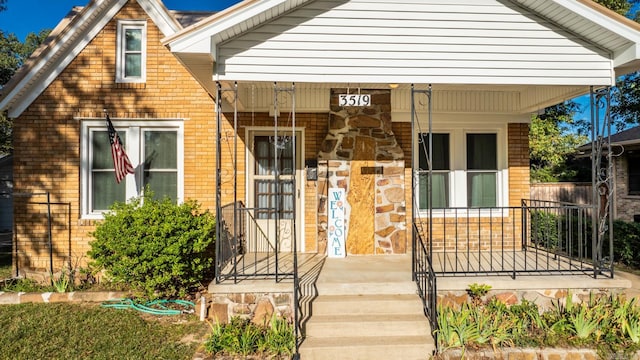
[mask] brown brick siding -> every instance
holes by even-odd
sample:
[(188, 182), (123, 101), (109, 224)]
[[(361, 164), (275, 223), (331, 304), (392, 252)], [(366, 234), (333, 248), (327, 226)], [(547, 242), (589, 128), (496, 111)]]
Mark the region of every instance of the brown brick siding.
[[(184, 118), (184, 194), (186, 199), (197, 199), (205, 209), (215, 210), (215, 172), (216, 126), (213, 100), (179, 62), (159, 41), (164, 37), (151, 20), (147, 20), (147, 81), (143, 84), (115, 84), (115, 69), (117, 19), (144, 19), (148, 17), (135, 1), (130, 1), (105, 27), (61, 74), (14, 123), (14, 193), (51, 193), (52, 208), (54, 268), (58, 269), (68, 262), (73, 266), (85, 266), (95, 221), (81, 220), (80, 148), (81, 118), (103, 118), (103, 108), (109, 109), (112, 118), (150, 119), (163, 118)], [(15, 218), (19, 267), (47, 271), (49, 262), (48, 251), (47, 212), (44, 195), (15, 198)], [(234, 134), (232, 116), (225, 114), (222, 126), (222, 204), (230, 203), (235, 198), (245, 200), (246, 190), (245, 129), (249, 126), (271, 127), (274, 119), (265, 113), (239, 113), (237, 165), (233, 154)], [(516, 206), (529, 195), (528, 124), (509, 124), (508, 134), (509, 158), (509, 205)], [(305, 160), (315, 160), (320, 146), (327, 132), (328, 115), (324, 113), (296, 115), (296, 125), (305, 129)], [(305, 251), (317, 251), (317, 193), (320, 182), (304, 179)], [(409, 123), (393, 123), (393, 131), (408, 160), (411, 155), (411, 129)], [(405, 162), (405, 188), (407, 192), (407, 229), (411, 229), (411, 160)], [(498, 230), (493, 223), (491, 231), (483, 224), (483, 239), (487, 236), (493, 241)], [(234, 163), (237, 170), (238, 189), (234, 189)], [(280, 119), (286, 128), (289, 114), (281, 114)]]
[[(76, 118), (88, 117), (103, 118), (103, 108), (109, 109), (112, 118), (185, 118), (184, 164), (185, 169), (184, 190), (185, 198), (197, 198), (205, 208), (213, 209), (215, 204), (214, 177), (215, 126), (214, 105), (210, 97), (169, 51), (159, 42), (163, 35), (151, 20), (147, 20), (147, 82), (143, 84), (115, 84), (116, 35), (117, 19), (144, 19), (148, 17), (135, 1), (130, 1), (105, 27), (61, 74), (14, 123), (15, 193), (51, 191), (51, 201), (62, 204), (52, 206), (54, 267), (59, 269), (65, 262), (83, 266), (87, 260), (88, 242), (92, 239), (89, 234), (94, 229), (93, 221), (80, 221), (80, 135), (81, 121)], [(16, 196), (15, 213), (18, 258), (21, 268), (49, 269), (46, 206), (41, 204), (26, 204), (27, 200), (34, 202), (44, 202), (45, 196), (35, 196), (29, 199)]]
[(640, 216), (640, 195), (628, 195), (629, 189), (629, 165), (627, 156), (614, 157), (614, 179), (615, 199), (614, 203), (615, 209), (615, 213), (614, 218), (619, 220), (628, 221), (634, 221), (634, 216)]

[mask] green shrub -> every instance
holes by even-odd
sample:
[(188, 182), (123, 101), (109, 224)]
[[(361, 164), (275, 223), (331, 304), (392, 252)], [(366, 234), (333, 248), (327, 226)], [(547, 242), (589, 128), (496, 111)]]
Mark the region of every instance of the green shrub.
[(93, 259), (92, 266), (99, 270), (104, 269), (112, 282), (125, 283), (150, 298), (183, 296), (198, 286), (210, 275), (214, 261), (214, 238), (215, 220), (212, 214), (207, 211), (202, 212), (197, 201), (188, 201), (178, 206), (169, 199), (158, 200), (147, 194), (142, 198), (134, 198), (128, 203), (116, 203), (106, 215), (104, 220), (91, 235), (96, 239), (90, 243), (89, 256)]
[(472, 348), (527, 346), (528, 347), (592, 347), (604, 358), (611, 358), (619, 353), (630, 354), (640, 349), (640, 308), (636, 299), (627, 300), (619, 295), (603, 296), (591, 295), (589, 299), (580, 303), (573, 303), (571, 291), (566, 297), (553, 302), (552, 307), (542, 312), (535, 304), (525, 300), (521, 303), (509, 306), (493, 298), (486, 303), (462, 303), (458, 308), (438, 304), (438, 318), (437, 341), (441, 352), (451, 348), (467, 349)]
[(230, 323), (224, 324), (217, 322), (211, 326), (211, 332), (204, 345), (205, 350), (212, 355), (240, 355), (244, 356), (257, 354), (268, 355), (292, 355), (295, 345), (295, 337), (293, 325), (282, 318), (278, 317), (274, 314), (271, 319), (270, 324), (266, 326), (260, 326), (253, 323), (246, 319), (235, 317), (231, 319)]
[(640, 268), (640, 259), (637, 255), (640, 251), (640, 223), (628, 222), (617, 220), (613, 222), (614, 246), (614, 260), (622, 264), (636, 269)]

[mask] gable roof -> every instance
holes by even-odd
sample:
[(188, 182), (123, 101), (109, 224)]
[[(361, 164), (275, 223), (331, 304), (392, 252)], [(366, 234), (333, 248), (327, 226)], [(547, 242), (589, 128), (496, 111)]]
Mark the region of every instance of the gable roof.
[[(631, 146), (640, 145), (640, 126), (637, 126), (617, 133), (610, 136), (610, 146)], [(585, 144), (578, 147), (577, 150), (580, 153), (579, 156), (586, 156), (591, 154), (592, 146), (592, 142), (590, 142)], [(606, 154), (606, 148), (605, 151)]]
[(611, 145), (629, 145), (640, 144), (640, 125), (632, 128), (619, 132), (615, 134), (611, 135)]
[[(522, 7), (532, 15), (542, 17), (562, 27), (611, 54), (613, 59), (613, 65), (618, 76), (640, 69), (640, 24), (626, 18), (590, 0), (507, 0), (506, 2)], [(237, 4), (181, 31), (162, 40), (174, 53), (208, 53), (214, 60), (217, 58), (216, 45), (222, 43), (267, 23), (286, 13), (314, 1), (306, 0), (245, 0)]]
[(574, 96), (588, 92), (588, 86), (610, 86), (615, 84), (615, 77), (640, 68), (639, 58), (640, 29), (625, 18), (587, 0), (453, 0), (447, 4), (440, 1), (392, 0), (363, 1), (359, 0), (246, 0), (163, 40), (183, 63), (202, 82), (215, 80), (314, 83), (423, 83), (444, 84), (572, 86), (581, 88)]
[[(129, 0), (92, 0), (84, 7), (74, 7), (68, 14), (52, 31), (47, 39), (32, 55), (5, 86), (0, 91), (0, 110), (8, 110), (9, 118), (16, 118), (42, 93), (120, 10), (127, 4)], [(184, 28), (166, 8), (161, 0), (136, 0), (166, 37)]]

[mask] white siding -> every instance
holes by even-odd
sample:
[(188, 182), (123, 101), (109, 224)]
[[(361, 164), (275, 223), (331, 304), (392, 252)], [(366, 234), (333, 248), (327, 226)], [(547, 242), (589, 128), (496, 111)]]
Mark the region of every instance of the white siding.
[(610, 55), (566, 32), (520, 7), (496, 0), (404, 0), (400, 1), (378, 0), (317, 0), (218, 46), (218, 62), (216, 72), (220, 79), (241, 80), (362, 83), (523, 84), (556, 85), (609, 85), (614, 80)]

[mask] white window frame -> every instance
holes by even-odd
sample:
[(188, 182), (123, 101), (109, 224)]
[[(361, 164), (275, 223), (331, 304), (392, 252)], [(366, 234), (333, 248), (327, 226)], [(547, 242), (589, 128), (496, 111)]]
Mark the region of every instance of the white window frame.
[[(117, 119), (111, 118), (115, 128), (120, 134), (126, 134), (125, 145), (125, 150), (135, 170), (135, 174), (126, 176), (124, 180), (126, 185), (126, 200), (142, 195), (144, 170), (141, 165), (144, 161), (144, 132), (149, 130), (154, 131), (176, 131), (177, 137), (177, 203), (182, 203), (184, 199), (184, 122), (180, 120), (145, 120)], [(105, 120), (88, 119), (82, 120), (81, 131), (81, 151), (80, 162), (81, 184), (81, 219), (103, 219), (105, 210), (92, 210), (92, 201), (92, 146), (93, 132), (99, 131), (103, 132), (107, 130)]]
[[(447, 174), (447, 188), (448, 190), (447, 199), (449, 207), (453, 207), (452, 204), (453, 200), (452, 197), (453, 189), (451, 188), (454, 182), (452, 180), (453, 175), (454, 171), (454, 164), (453, 166), (454, 158), (454, 152), (455, 146), (453, 143), (454, 139), (451, 131), (432, 131), (432, 134), (445, 134), (449, 136), (449, 169), (445, 170), (432, 170), (433, 174)], [(423, 132), (423, 133), (418, 133), (417, 139), (418, 143), (417, 151), (420, 152), (423, 151), (422, 145), (419, 143), (420, 135), (423, 134), (428, 137), (427, 133)], [(420, 168), (419, 167), (419, 153), (416, 157), (417, 163), (416, 169)], [(428, 208), (423, 209), (419, 208), (419, 210), (424, 212), (428, 212)], [(433, 210), (443, 211), (446, 209), (437, 208)], [(417, 186), (415, 190), (419, 191), (419, 186)], [(420, 203), (420, 200), (418, 200), (418, 207)], [(418, 181), (416, 184), (419, 184), (419, 176)]]
[[(147, 24), (145, 20), (119, 20), (117, 26), (117, 45), (116, 68), (116, 83), (142, 83), (146, 82), (147, 45)], [(142, 29), (141, 58), (141, 76), (126, 76), (126, 56), (127, 52), (125, 48), (126, 39), (125, 35), (128, 29)]]
[[(469, 170), (467, 168), (467, 134), (496, 134), (497, 148), (497, 173), (496, 177), (497, 189), (496, 207), (509, 207), (509, 184), (507, 136), (507, 124), (487, 124), (487, 127), (478, 127), (464, 122), (454, 127), (433, 127), (432, 133), (449, 134), (450, 142), (450, 168), (448, 181), (449, 199), (449, 209), (432, 209), (432, 215), (438, 218), (455, 211), (460, 215), (465, 213), (472, 217), (483, 216), (503, 217), (508, 215), (508, 211), (502, 211), (473, 208), (468, 207), (467, 198), (467, 182)], [(420, 151), (418, 143), (420, 132), (415, 135), (416, 140), (413, 145), (413, 151)], [(414, 158), (414, 168), (419, 169), (419, 158), (417, 154)], [(419, 214), (428, 215), (430, 209), (418, 209)], [(420, 198), (419, 187), (416, 187), (416, 196)], [(422, 133), (426, 133), (426, 126), (422, 126)]]

